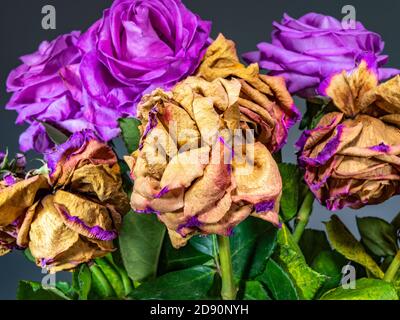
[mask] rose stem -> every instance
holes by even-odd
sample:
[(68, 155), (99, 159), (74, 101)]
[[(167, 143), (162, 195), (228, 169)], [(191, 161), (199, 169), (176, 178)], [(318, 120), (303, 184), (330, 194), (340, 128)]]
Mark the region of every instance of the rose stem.
[(392, 282), (394, 280), (397, 273), (400, 267), (400, 252), (399, 250), (397, 254), (394, 258), (392, 262), (386, 272), (383, 279), (388, 282)]
[(218, 242), (217, 237), (214, 233), (212, 236), (212, 247), (213, 255), (216, 265), (216, 267), (219, 273), (220, 273), (220, 266), (218, 250)]
[(309, 221), (310, 216), (312, 212), (313, 206), (314, 198), (313, 194), (309, 191), (308, 191), (298, 212), (297, 217), (297, 223), (295, 229), (293, 233), (293, 238), (296, 243), (298, 243), (299, 242), (306, 227)]
[(222, 281), (222, 286), (221, 295), (223, 300), (235, 300), (237, 292), (236, 286), (234, 281), (231, 257), (230, 246), (230, 241), (229, 237), (223, 236), (218, 235), (218, 241), (220, 262), (220, 266)]

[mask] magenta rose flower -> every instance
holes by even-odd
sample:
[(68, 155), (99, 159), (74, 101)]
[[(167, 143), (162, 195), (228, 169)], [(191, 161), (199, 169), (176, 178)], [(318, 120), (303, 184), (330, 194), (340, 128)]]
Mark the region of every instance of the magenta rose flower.
[(79, 80), (77, 86), (71, 88), (64, 80), (64, 76), (73, 68), (79, 65), (81, 57), (77, 44), (80, 35), (79, 31), (60, 36), (51, 42), (45, 41), (41, 43), (37, 52), (21, 57), (22, 64), (11, 72), (7, 80), (7, 88), (13, 95), (5, 108), (17, 111), (18, 115), (16, 122), (18, 124), (29, 123), (29, 128), (20, 136), (20, 150), (25, 151), (33, 149), (39, 152), (43, 152), (52, 146), (52, 142), (47, 136), (45, 129), (40, 121), (50, 123), (61, 129), (72, 132), (80, 129), (87, 125), (81, 121), (82, 113), (79, 100)]
[(202, 20), (183, 5), (180, 0), (156, 0), (152, 1), (134, 0), (116, 0), (110, 9), (104, 11), (103, 18), (96, 22), (82, 37), (79, 46), (85, 52), (80, 69), (83, 87), (87, 94), (88, 112), (88, 117), (99, 126), (117, 127), (117, 119), (122, 116), (131, 116), (136, 114), (136, 104), (145, 92), (157, 87), (168, 88), (174, 84), (192, 74), (199, 65), (208, 43), (211, 24)]
[(378, 66), (379, 80), (385, 80), (399, 73), (398, 69), (382, 68), (388, 62), (388, 57), (382, 54), (384, 43), (379, 34), (367, 30), (359, 21), (354, 29), (344, 29), (340, 21), (332, 17), (314, 13), (309, 13), (297, 20), (285, 14), (281, 23), (273, 22), (274, 29), (272, 33), (272, 43), (261, 42), (258, 46), (258, 51), (248, 53), (244, 55), (244, 59), (250, 62), (258, 62), (262, 68), (270, 70), (271, 75), (280, 75), (286, 79), (288, 88), (291, 93), (307, 98), (319, 95), (318, 88), (320, 84), (339, 72), (353, 70), (360, 62), (364, 58), (368, 57), (368, 60), (373, 60)]

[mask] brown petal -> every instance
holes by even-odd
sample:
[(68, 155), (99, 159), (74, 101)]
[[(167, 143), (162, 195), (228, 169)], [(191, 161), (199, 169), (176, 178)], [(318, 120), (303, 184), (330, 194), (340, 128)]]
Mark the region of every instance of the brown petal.
[(213, 148), (210, 162), (205, 169), (203, 176), (193, 183), (189, 190), (185, 194), (185, 200), (184, 212), (186, 217), (191, 217), (209, 210), (212, 207), (223, 197), (227, 189), (231, 183), (231, 166), (228, 161), (231, 151), (222, 141), (218, 141)]
[(383, 110), (391, 114), (400, 114), (400, 76), (397, 76), (382, 84), (377, 87), (375, 92), (377, 97), (376, 105)]
[(100, 165), (100, 164), (112, 166), (117, 163), (117, 158), (111, 147), (104, 143), (96, 140), (90, 140), (78, 150), (74, 150), (74, 152), (70, 154), (64, 154), (62, 159), (58, 162), (56, 170), (51, 176), (51, 181), (54, 186), (64, 186), (68, 184), (74, 171), (84, 165), (89, 164)]
[(35, 218), (31, 225), (29, 236), (30, 240), (29, 245), (32, 254), (37, 260), (44, 259), (50, 260), (67, 251), (79, 241), (79, 234), (67, 227), (54, 205), (54, 196), (51, 195), (44, 198), (41, 203), (37, 208), (37, 213)]
[(53, 201), (56, 209), (65, 225), (72, 230), (77, 233), (88, 238), (107, 241), (115, 238), (117, 234), (108, 208), (103, 205), (93, 202), (86, 198), (60, 190), (55, 193)]
[(264, 201), (273, 200), (279, 197), (282, 189), (282, 183), (277, 164), (270, 153), (264, 145), (260, 143), (255, 143), (253, 149), (250, 145), (246, 145), (247, 149), (247, 153), (243, 152), (241, 159), (235, 157), (233, 163), (233, 173), (236, 185), (237, 185), (236, 193), (232, 197), (234, 202), (246, 201), (253, 204), (256, 204)]
[(202, 176), (206, 165), (208, 163), (209, 157), (210, 147), (206, 146), (201, 148), (191, 150), (186, 152), (180, 153), (173, 158), (171, 160), (168, 164), (161, 179), (160, 186), (162, 188), (167, 188), (170, 190), (183, 187), (186, 188), (190, 186), (193, 181), (197, 178)]
[(332, 77), (325, 91), (328, 96), (333, 99), (334, 103), (341, 112), (350, 117), (354, 116), (367, 107), (375, 100), (375, 96), (374, 91), (378, 84), (378, 79), (374, 70), (369, 69), (367, 62), (363, 60), (358, 67), (358, 68), (349, 74), (345, 71)]
[(37, 199), (38, 192), (42, 190), (49, 190), (50, 188), (46, 176), (39, 175), (25, 180), (23, 180), (15, 184), (0, 191), (0, 226), (6, 226), (10, 224), (26, 212), (26, 210), (34, 204)]
[(112, 166), (106, 165), (95, 165), (89, 164), (76, 169), (71, 178), (71, 189), (75, 192), (87, 194), (96, 198), (103, 204), (108, 204), (113, 205), (122, 215), (128, 212), (130, 208), (128, 196), (126, 194), (123, 189), (120, 168), (118, 164)]

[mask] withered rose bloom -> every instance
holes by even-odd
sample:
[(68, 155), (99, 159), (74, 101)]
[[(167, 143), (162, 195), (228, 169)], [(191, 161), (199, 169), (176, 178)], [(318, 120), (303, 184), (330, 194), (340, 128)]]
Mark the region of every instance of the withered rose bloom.
[(0, 183), (0, 256), (5, 254), (18, 247), (23, 248), (27, 246), (27, 238), (34, 211), (33, 209), (37, 204), (42, 193), (47, 191), (51, 188), (45, 176), (35, 176), (25, 180), (20, 180), (10, 175), (6, 175)]
[(122, 188), (122, 181), (116, 156), (110, 147), (98, 139), (92, 131), (86, 130), (72, 135), (68, 141), (58, 146), (50, 153), (46, 155), (50, 172), (50, 176), (39, 175), (23, 180), (17, 177), (5, 178), (0, 184), (0, 254), (4, 254), (15, 248), (29, 248), (38, 265), (42, 267), (46, 267), (52, 272), (72, 269), (80, 264), (105, 255), (114, 250), (113, 240), (118, 236), (118, 230), (121, 224), (122, 216), (130, 209), (129, 200)]
[(197, 234), (211, 234), (230, 235), (234, 227), (251, 214), (278, 225), (278, 215), (282, 184), (277, 165), (265, 145), (252, 139), (245, 140), (241, 123), (241, 116), (239, 99), (242, 87), (239, 80), (218, 78), (210, 82), (200, 77), (190, 77), (177, 85), (171, 92), (165, 92), (159, 89), (144, 97), (138, 108), (139, 119), (142, 121), (141, 130), (142, 135), (139, 149), (130, 157), (126, 157), (126, 161), (130, 165), (134, 188), (131, 199), (132, 208), (139, 213), (156, 213), (158, 217), (167, 227), (173, 245), (177, 248), (184, 246), (191, 236)]
[(72, 135), (67, 142), (57, 147), (53, 152), (46, 155), (50, 172), (50, 179), (53, 189), (53, 193), (48, 195), (35, 205), (33, 217), (29, 232), (29, 247), (39, 266), (46, 267), (52, 272), (71, 269), (82, 263), (87, 262), (97, 257), (101, 257), (114, 250), (113, 240), (117, 237), (122, 217), (129, 209), (129, 201), (122, 188), (122, 181), (116, 156), (110, 147), (98, 139), (92, 131), (86, 130)]
[(369, 204), (378, 204), (399, 193), (400, 181), (399, 167), (400, 163), (400, 80), (398, 76), (382, 84), (378, 83), (377, 71), (373, 64), (363, 60), (355, 71), (351, 73), (344, 72), (332, 78), (322, 91), (331, 98), (338, 111), (325, 114), (315, 129), (306, 131), (298, 142), (300, 148), (299, 163), (306, 168), (305, 180), (319, 201), (330, 210), (337, 210), (346, 207), (359, 208)]
[(234, 42), (226, 39), (221, 33), (208, 49), (204, 58), (198, 70), (197, 75), (204, 78), (208, 81), (212, 81), (218, 78), (234, 79), (238, 79), (241, 85), (240, 95), (237, 102), (241, 114), (240, 119), (242, 128), (255, 130), (255, 135), (257, 140), (265, 144), (272, 153), (279, 151), (287, 141), (288, 131), (299, 119), (300, 115), (289, 92), (286, 87), (284, 78), (260, 74), (259, 67), (257, 63), (252, 64), (247, 67), (240, 63), (236, 50)]

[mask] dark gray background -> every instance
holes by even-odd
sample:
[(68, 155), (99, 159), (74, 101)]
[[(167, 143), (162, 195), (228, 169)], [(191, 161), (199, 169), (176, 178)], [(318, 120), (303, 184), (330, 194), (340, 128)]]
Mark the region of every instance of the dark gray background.
[[(386, 43), (386, 52), (391, 58), (388, 66), (400, 68), (400, 45), (398, 28), (400, 7), (400, 0), (367, 1), (295, 0), (183, 0), (187, 6), (202, 17), (213, 21), (213, 37), (220, 32), (237, 43), (238, 51), (242, 53), (255, 49), (257, 43), (261, 41), (269, 41), (272, 21), (281, 19), (284, 11), (295, 18), (312, 11), (331, 15), (341, 19), (341, 10), (344, 5), (352, 4), (357, 9), (357, 18), (368, 28), (381, 34)], [(41, 41), (54, 39), (57, 35), (75, 30), (84, 30), (102, 15), (102, 10), (111, 5), (112, 0), (2, 0), (0, 6), (0, 126), (0, 151), (8, 147), (11, 155), (18, 150), (18, 138), (24, 127), (14, 125), (16, 114), (3, 108), (9, 97), (5, 90), (5, 81), (10, 70), (19, 65), (18, 56), (35, 51)], [(43, 276), (41, 270), (26, 260), (20, 252), (16, 252), (0, 258), (0, 299), (14, 299), (18, 281), (22, 279), (40, 281)], [(379, 206), (371, 206), (358, 211), (344, 210), (338, 214), (354, 231), (355, 225), (355, 216), (379, 215), (391, 221), (398, 211), (398, 198), (394, 198)], [(47, 4), (55, 5), (57, 12), (57, 29), (48, 31), (41, 28), (41, 8)], [(315, 228), (324, 229), (322, 221), (329, 220), (330, 212), (316, 204), (310, 225)], [(283, 152), (285, 161), (295, 162), (293, 144), (300, 134), (297, 128), (291, 131), (288, 143)], [(68, 274), (57, 275), (58, 279), (68, 279)], [(297, 100), (298, 107), (304, 108), (302, 101)]]

